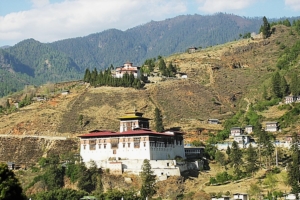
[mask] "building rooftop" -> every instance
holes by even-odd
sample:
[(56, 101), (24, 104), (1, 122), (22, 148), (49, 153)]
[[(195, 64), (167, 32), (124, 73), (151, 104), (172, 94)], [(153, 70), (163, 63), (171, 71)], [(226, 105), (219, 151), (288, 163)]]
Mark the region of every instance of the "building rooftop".
[(122, 132), (102, 131), (93, 131), (89, 133), (80, 135), (77, 137), (83, 138), (98, 137), (102, 137), (121, 136), (125, 136), (142, 135), (146, 135), (165, 136), (173, 136), (177, 134), (179, 135), (183, 135), (184, 133), (178, 131), (170, 132), (165, 132), (159, 133), (161, 132), (155, 132), (149, 129), (133, 129), (135, 130), (131, 130)]

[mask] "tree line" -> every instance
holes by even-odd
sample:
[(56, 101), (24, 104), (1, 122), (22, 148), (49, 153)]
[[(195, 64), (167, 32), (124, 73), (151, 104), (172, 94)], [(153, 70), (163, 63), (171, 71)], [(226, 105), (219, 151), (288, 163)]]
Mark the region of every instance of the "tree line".
[(132, 73), (129, 73), (131, 74), (126, 73), (120, 78), (113, 77), (111, 70), (111, 68), (103, 71), (98, 72), (96, 68), (92, 71), (88, 69), (85, 70), (85, 72), (83, 80), (86, 82), (91, 84), (91, 86), (98, 87), (103, 86), (122, 87), (132, 87), (137, 89), (141, 89), (144, 85), (144, 83), (142, 83), (141, 79), (137, 78), (136, 79)]

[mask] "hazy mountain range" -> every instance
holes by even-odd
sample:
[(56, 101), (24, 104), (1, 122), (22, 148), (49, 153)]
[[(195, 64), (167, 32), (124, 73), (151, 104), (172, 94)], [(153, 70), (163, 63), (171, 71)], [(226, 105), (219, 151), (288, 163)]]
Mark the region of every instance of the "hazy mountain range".
[(190, 47), (198, 47), (203, 48), (214, 45), (228, 42), (240, 38), (240, 36), (250, 32), (258, 32), (262, 22), (262, 18), (249, 18), (228, 14), (219, 13), (214, 15), (207, 16), (195, 15), (188, 15), (180, 16), (162, 21), (154, 21), (123, 31), (112, 29), (82, 37), (67, 39), (50, 43), (42, 43), (33, 39), (27, 39), (11, 47), (7, 46), (0, 48), (0, 96), (4, 96), (10, 93), (24, 88), (25, 84), (34, 85), (39, 85), (48, 82), (58, 82), (83, 78), (82, 77), (86, 68), (94, 69), (92, 68), (103, 69), (108, 67), (112, 64), (114, 67), (122, 65), (125, 61), (130, 61), (137, 65), (141, 65), (145, 59), (150, 58), (157, 57), (158, 55), (165, 56), (179, 52), (183, 52)]

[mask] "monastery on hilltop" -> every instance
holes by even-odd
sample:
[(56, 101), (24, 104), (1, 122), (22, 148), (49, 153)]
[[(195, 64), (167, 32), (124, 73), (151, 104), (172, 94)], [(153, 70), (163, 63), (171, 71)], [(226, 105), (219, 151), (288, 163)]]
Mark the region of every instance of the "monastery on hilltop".
[(120, 132), (94, 130), (86, 134), (80, 135), (80, 154), (84, 162), (88, 166), (90, 161), (95, 161), (98, 167), (104, 169), (109, 169), (111, 173), (120, 174), (124, 172), (139, 174), (143, 163), (144, 159), (150, 160), (150, 163), (155, 175), (159, 177), (163, 176), (180, 175), (181, 173), (189, 168), (198, 168), (198, 163), (176, 162), (175, 158), (185, 158), (184, 141), (183, 137), (184, 133), (179, 131), (174, 131), (156, 132), (149, 129), (149, 118), (144, 118), (143, 113), (135, 111), (126, 113), (126, 116), (119, 117), (120, 121)]
[(133, 66), (133, 63), (132, 63), (128, 61), (129, 62), (124, 63), (124, 66), (117, 67), (115, 71), (115, 77), (118, 78), (122, 78), (124, 74), (133, 74), (135, 78), (140, 78), (140, 67), (136, 66)]

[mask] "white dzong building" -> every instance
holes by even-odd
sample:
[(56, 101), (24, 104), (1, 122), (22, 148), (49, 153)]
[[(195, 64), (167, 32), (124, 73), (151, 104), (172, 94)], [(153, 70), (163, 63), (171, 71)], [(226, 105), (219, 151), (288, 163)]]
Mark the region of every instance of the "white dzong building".
[(133, 74), (135, 78), (140, 78), (140, 67), (136, 66), (133, 66), (133, 63), (132, 63), (128, 61), (129, 62), (124, 63), (124, 65), (116, 68), (115, 73), (115, 77), (118, 78), (122, 78), (124, 74)]
[(80, 138), (80, 154), (83, 160), (87, 165), (91, 161), (95, 161), (98, 167), (104, 168), (108, 168), (116, 173), (122, 173), (126, 171), (136, 173), (140, 171), (144, 159), (148, 159), (153, 169), (158, 168), (160, 169), (157, 175), (180, 175), (180, 171), (184, 170), (185, 166), (180, 169), (177, 167), (175, 158), (185, 158), (184, 144), (183, 137), (183, 133), (179, 131), (156, 132), (149, 129), (149, 118), (145, 118), (141, 112), (133, 111), (134, 112), (129, 112), (124, 116), (120, 117), (120, 132), (104, 131), (100, 131), (96, 130), (79, 136)]

